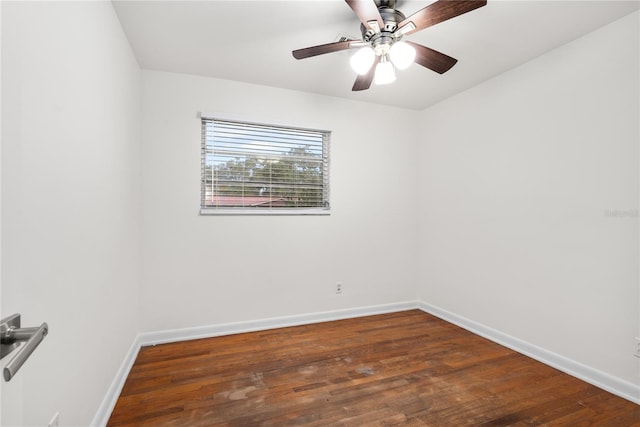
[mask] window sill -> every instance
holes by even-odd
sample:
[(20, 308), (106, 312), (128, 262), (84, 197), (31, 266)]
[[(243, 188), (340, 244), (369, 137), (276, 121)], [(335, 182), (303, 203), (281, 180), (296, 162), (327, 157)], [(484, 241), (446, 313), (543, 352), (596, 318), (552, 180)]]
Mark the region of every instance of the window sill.
[(234, 208), (220, 208), (216, 209), (208, 208), (201, 208), (199, 213), (201, 216), (220, 215), (234, 216), (238, 215), (245, 216), (330, 216), (330, 210), (328, 209), (317, 208), (301, 209), (250, 209)]

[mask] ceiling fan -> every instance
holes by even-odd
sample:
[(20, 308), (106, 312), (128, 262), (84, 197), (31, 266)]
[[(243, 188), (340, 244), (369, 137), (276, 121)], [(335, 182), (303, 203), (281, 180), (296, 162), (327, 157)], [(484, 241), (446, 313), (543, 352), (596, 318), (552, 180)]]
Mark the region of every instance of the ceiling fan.
[(301, 59), (344, 50), (360, 48), (351, 58), (351, 66), (358, 75), (351, 90), (358, 91), (369, 89), (372, 83), (381, 84), (392, 83), (395, 79), (395, 68), (402, 69), (406, 68), (413, 62), (441, 74), (449, 70), (458, 60), (440, 52), (410, 41), (404, 41), (403, 37), (486, 5), (487, 0), (438, 0), (408, 17), (395, 8), (396, 0), (345, 0), (361, 22), (362, 40), (350, 39), (299, 49), (292, 52), (294, 58)]

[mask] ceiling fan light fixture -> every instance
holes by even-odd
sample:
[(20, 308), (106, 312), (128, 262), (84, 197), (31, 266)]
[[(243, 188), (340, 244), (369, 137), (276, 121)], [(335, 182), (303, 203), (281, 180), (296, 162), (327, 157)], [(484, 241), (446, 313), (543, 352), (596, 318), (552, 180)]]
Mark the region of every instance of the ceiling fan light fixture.
[(488, 0), (424, 0), (429, 4), (408, 17), (394, 7), (399, 0), (344, 0), (360, 21), (360, 31), (363, 37), (359, 40), (343, 36), (339, 41), (309, 47), (292, 51), (293, 57), (297, 60), (330, 53), (359, 48), (367, 44), (369, 49), (360, 49), (351, 58), (351, 66), (358, 74), (352, 87), (352, 91), (368, 90), (374, 82), (379, 85), (395, 82), (395, 68), (404, 69), (415, 63), (442, 75), (457, 63), (456, 59), (415, 42), (402, 42), (404, 37), (477, 9), (486, 5)]
[(396, 77), (395, 70), (393, 65), (386, 56), (383, 56), (379, 62), (376, 67), (374, 79), (374, 83), (377, 85), (382, 85), (391, 83), (395, 81)]
[(403, 70), (409, 67), (414, 61), (416, 56), (416, 52), (414, 47), (407, 43), (402, 41), (398, 41), (393, 44), (390, 49), (389, 54), (391, 60), (394, 66), (400, 70)]
[(350, 64), (352, 68), (357, 74), (361, 75), (365, 75), (369, 71), (375, 60), (375, 54), (373, 49), (369, 46), (365, 46), (360, 49), (353, 54), (350, 59)]

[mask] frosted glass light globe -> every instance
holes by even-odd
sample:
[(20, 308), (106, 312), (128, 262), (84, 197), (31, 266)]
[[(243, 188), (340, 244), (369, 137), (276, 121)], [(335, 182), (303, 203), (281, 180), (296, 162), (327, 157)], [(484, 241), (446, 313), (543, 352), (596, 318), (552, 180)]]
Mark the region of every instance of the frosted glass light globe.
[(375, 54), (373, 49), (369, 46), (365, 46), (352, 55), (350, 59), (350, 63), (352, 68), (357, 74), (361, 75), (365, 75), (370, 69), (375, 59)]
[(414, 62), (416, 54), (415, 50), (412, 46), (405, 42), (400, 41), (393, 44), (390, 49), (389, 54), (391, 60), (397, 69), (403, 70), (407, 68)]
[(378, 85), (388, 84), (394, 82), (396, 79), (395, 70), (393, 64), (387, 60), (383, 58), (382, 62), (379, 62), (376, 68), (374, 79), (375, 84)]

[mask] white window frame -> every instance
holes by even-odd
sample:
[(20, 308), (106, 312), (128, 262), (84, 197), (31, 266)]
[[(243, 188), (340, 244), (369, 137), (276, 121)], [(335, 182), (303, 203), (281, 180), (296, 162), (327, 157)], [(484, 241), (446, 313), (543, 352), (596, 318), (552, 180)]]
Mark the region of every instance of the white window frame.
[[(330, 215), (329, 190), (329, 163), (330, 131), (298, 127), (259, 123), (200, 114), (201, 130), (201, 180), (200, 215)], [(322, 159), (322, 199), (323, 206), (313, 207), (215, 207), (206, 204), (207, 196), (213, 197), (213, 175), (208, 179), (206, 171), (207, 159), (212, 154), (209, 142), (213, 137), (210, 126), (216, 123), (236, 125), (240, 127), (246, 126), (251, 128), (255, 127), (265, 130), (306, 133), (321, 135), (322, 139), (321, 145), (322, 149), (321, 155)]]

